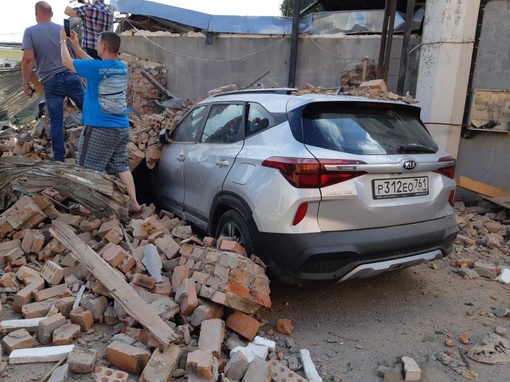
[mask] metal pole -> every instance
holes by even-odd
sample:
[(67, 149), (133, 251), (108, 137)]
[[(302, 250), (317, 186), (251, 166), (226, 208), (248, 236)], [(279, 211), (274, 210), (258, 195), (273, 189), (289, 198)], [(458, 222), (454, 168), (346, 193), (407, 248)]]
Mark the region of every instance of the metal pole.
[(386, 50), (384, 55), (384, 59), (382, 77), (386, 83), (387, 81), (388, 73), (389, 69), (389, 65), (391, 57), (392, 42), (393, 38), (395, 18), (396, 12), (397, 0), (390, 0), (390, 15), (388, 27), (388, 38), (386, 44)]
[(293, 16), (292, 33), (291, 43), (290, 60), (289, 72), (288, 81), (288, 87), (295, 88), (295, 81), (297, 65), (298, 40), (299, 32), (299, 28), (300, 0), (294, 0)]
[(382, 29), (381, 32), (381, 40), (379, 54), (379, 58), (376, 73), (377, 78), (382, 78), (384, 59), (385, 52), (386, 48), (386, 38), (388, 26), (390, 0), (385, 0), (385, 9)]
[(408, 0), (406, 12), (406, 17), (404, 34), (403, 39), (401, 56), (399, 72), (397, 88), (397, 94), (404, 95), (405, 87), (405, 80), (409, 58), (409, 48), (410, 38), (412, 30), (412, 24), (414, 12), (415, 0)]

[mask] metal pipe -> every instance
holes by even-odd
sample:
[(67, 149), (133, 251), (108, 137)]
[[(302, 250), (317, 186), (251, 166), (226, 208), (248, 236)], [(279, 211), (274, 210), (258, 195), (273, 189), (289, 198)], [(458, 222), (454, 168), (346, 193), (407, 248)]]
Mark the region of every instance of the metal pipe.
[(300, 16), (299, 18), (300, 8), (300, 0), (294, 0), (293, 16), (292, 33), (291, 44), (289, 73), (288, 78), (288, 87), (292, 88), (295, 87), (295, 81), (297, 65), (298, 40), (299, 34), (299, 24)]
[(404, 95), (405, 89), (405, 81), (407, 70), (408, 63), (409, 59), (409, 48), (410, 38), (412, 30), (412, 24), (414, 12), (415, 0), (408, 0), (406, 12), (405, 28), (403, 38), (401, 56), (399, 72), (397, 88), (397, 94)]

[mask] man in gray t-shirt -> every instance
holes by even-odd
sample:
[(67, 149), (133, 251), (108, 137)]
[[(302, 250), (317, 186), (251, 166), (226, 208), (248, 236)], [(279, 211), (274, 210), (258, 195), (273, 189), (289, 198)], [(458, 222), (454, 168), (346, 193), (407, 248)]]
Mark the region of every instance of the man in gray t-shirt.
[(32, 88), (30, 80), (35, 63), (38, 77), (43, 86), (45, 100), (51, 124), (50, 133), (53, 155), (53, 160), (64, 161), (65, 155), (63, 120), (63, 104), (66, 96), (72, 99), (81, 111), (82, 110), (84, 95), (84, 88), (81, 78), (63, 65), (60, 52), (60, 44), (67, 41), (60, 39), (61, 25), (56, 24), (51, 21), (53, 14), (50, 4), (45, 1), (40, 1), (35, 4), (35, 15), (37, 24), (26, 29), (23, 36), (22, 47), (23, 52), (22, 63), (23, 90), (28, 96), (32, 96)]

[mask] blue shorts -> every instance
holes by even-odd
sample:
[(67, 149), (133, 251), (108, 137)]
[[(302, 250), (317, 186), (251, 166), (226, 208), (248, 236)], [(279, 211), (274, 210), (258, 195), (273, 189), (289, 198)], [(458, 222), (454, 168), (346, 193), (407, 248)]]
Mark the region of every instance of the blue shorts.
[(85, 125), (79, 139), (78, 165), (87, 168), (99, 171), (104, 171), (110, 174), (116, 174), (129, 171), (127, 145), (129, 141), (130, 128), (104, 128)]

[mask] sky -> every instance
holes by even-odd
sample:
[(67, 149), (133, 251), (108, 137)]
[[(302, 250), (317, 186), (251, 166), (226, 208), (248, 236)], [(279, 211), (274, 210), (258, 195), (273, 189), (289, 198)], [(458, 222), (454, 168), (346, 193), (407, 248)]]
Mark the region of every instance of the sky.
[[(222, 15), (265, 16), (279, 16), (280, 12), (279, 8), (282, 0), (256, 0), (254, 1), (242, 0), (152, 0), (155, 2), (171, 5), (211, 14)], [(34, 6), (37, 0), (17, 0), (14, 7), (4, 8), (0, 25), (0, 42), (21, 42), (24, 29), (36, 23)], [(52, 6), (53, 14), (52, 22), (63, 24), (63, 19), (68, 17), (64, 14), (64, 9), (70, 0), (45, 0)], [(132, 1), (145, 1), (143, 0), (129, 0)], [(109, 4), (109, 0), (104, 1)]]

